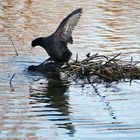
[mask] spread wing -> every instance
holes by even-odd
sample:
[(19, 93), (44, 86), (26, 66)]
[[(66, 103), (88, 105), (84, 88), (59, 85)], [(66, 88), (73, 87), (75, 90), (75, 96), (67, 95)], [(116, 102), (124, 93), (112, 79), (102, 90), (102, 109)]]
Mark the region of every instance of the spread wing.
[(73, 41), (72, 36), (72, 32), (74, 29), (74, 28), (77, 24), (79, 20), (82, 13), (82, 8), (80, 8), (76, 10), (71, 13), (65, 18), (63, 20), (58, 27), (54, 34), (54, 37), (59, 40), (62, 41), (66, 42), (67, 43), (71, 43), (72, 45)]

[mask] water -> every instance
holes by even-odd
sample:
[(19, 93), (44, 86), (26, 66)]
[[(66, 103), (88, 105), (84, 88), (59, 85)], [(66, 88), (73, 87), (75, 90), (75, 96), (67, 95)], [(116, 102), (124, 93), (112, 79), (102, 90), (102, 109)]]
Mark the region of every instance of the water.
[[(80, 59), (84, 58), (86, 53), (90, 52), (93, 54), (98, 52), (105, 55), (111, 55), (122, 52), (121, 59), (130, 60), (132, 55), (134, 60), (139, 61), (140, 57), (140, 7), (139, 9), (140, 1), (132, 0), (95, 0), (81, 1), (83, 0), (69, 1), (62, 1), (54, 0), (50, 1), (42, 0), (41, 1), (25, 0), (17, 1), (19, 0), (0, 0), (0, 86), (0, 139), (14, 139), (53, 140), (59, 139), (86, 140), (84, 139), (116, 140), (120, 139), (127, 140), (140, 140), (140, 106), (139, 102), (140, 98), (140, 81), (138, 80), (129, 81), (129, 80), (111, 83), (112, 84), (103, 83), (99, 83), (92, 85), (76, 85), (76, 83), (61, 79), (58, 75), (45, 75), (33, 73), (27, 71), (28, 66), (33, 64), (37, 65), (48, 57), (43, 49), (39, 47), (31, 50), (31, 40), (39, 36), (43, 36), (51, 34), (56, 28), (64, 17), (71, 11), (79, 7), (83, 7), (83, 13), (79, 23), (74, 32), (74, 44), (69, 46), (70, 49), (73, 53), (73, 60), (78, 52)], [(15, 52), (10, 37), (11, 36), (19, 56), (15, 56)], [(13, 75), (11, 83), (10, 80)]]

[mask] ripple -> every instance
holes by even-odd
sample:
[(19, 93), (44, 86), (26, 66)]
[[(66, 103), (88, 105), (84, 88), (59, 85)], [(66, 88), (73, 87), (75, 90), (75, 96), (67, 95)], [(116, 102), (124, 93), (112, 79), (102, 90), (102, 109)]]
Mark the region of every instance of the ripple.
[[(127, 140), (139, 140), (140, 136), (139, 131), (140, 127), (139, 119), (140, 109), (139, 98), (140, 100), (139, 89), (140, 84), (139, 80), (129, 81), (120, 81), (120, 83), (98, 83), (93, 86), (88, 84), (83, 87), (78, 85), (68, 83), (66, 80), (60, 79), (56, 76), (54, 80), (51, 76), (34, 73), (29, 73), (27, 70), (28, 66), (33, 64), (37, 65), (48, 57), (43, 49), (39, 47), (31, 50), (31, 40), (39, 36), (45, 36), (51, 34), (57, 27), (62, 19), (71, 11), (79, 7), (83, 7), (83, 14), (73, 34), (74, 38), (74, 44), (69, 46), (70, 49), (73, 53), (73, 57), (74, 59), (77, 52), (80, 59), (84, 58), (86, 53), (98, 53), (111, 56), (115, 53), (122, 53), (123, 60), (130, 60), (132, 56), (134, 59), (139, 61), (140, 31), (140, 2), (136, 0), (115, 0), (103, 0), (73, 1), (60, 1), (56, 0), (48, 1), (44, 0), (40, 1), (24, 0), (20, 1), (14, 0), (12, 1), (1, 1), (0, 10), (0, 94), (1, 99), (0, 106), (0, 124), (1, 130), (0, 139), (25, 139), (42, 140), (47, 139), (52, 140), (59, 139), (86, 140), (84, 139), (116, 140), (120, 139)], [(11, 36), (15, 47), (20, 56), (16, 57), (12, 42), (9, 38), (9, 33)], [(10, 78), (15, 72), (15, 75), (12, 81), (12, 91), (9, 82)]]

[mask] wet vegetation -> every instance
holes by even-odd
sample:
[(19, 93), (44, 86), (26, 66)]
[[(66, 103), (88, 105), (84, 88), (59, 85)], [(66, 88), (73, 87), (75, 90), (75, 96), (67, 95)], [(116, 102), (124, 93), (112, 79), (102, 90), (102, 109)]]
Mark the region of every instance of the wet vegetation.
[(64, 73), (67, 73), (67, 76), (70, 77), (75, 80), (78, 78), (82, 79), (86, 78), (89, 80), (87, 81), (94, 82), (101, 81), (101, 80), (110, 82), (115, 81), (124, 80), (127, 78), (132, 80), (133, 79), (139, 79), (140, 77), (140, 68), (137, 66), (138, 62), (133, 62), (133, 58), (131, 58), (130, 62), (123, 61), (118, 57), (122, 54), (118, 54), (111, 58), (107, 56), (96, 54), (90, 56), (90, 54), (87, 54), (85, 59), (81, 61), (79, 61), (78, 62), (77, 57), (75, 61), (67, 64), (63, 66), (62, 70), (66, 72)]

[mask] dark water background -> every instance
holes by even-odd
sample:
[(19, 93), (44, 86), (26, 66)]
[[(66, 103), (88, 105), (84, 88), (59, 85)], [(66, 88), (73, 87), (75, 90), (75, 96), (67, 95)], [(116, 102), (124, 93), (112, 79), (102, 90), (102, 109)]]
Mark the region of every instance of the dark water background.
[[(53, 1), (45, 0), (0, 0), (0, 139), (4, 140), (19, 139), (46, 140), (61, 140), (65, 139), (80, 140), (91, 140), (95, 139), (106, 140), (140, 140), (140, 80), (133, 80), (130, 84), (129, 80), (109, 84), (105, 83), (99, 83), (92, 85), (85, 85), (83, 88), (81, 85), (77, 85), (73, 82), (69, 84), (67, 80), (63, 80), (56, 75), (44, 75), (27, 72), (27, 67), (32, 64), (37, 65), (48, 57), (43, 49), (39, 47), (31, 50), (31, 40), (39, 36), (45, 36), (51, 34), (56, 28), (60, 22), (68, 13), (77, 8), (82, 7), (83, 9), (83, 13), (79, 23), (74, 32), (74, 44), (69, 46), (70, 49), (73, 53), (73, 59), (78, 52), (80, 60), (89, 52), (94, 53), (98, 53), (110, 56), (122, 52), (121, 59), (130, 60), (132, 56), (133, 59), (139, 61), (140, 57), (140, 0), (77, 0), (73, 1), (63, 0), (51, 0)], [(9, 36), (11, 36), (15, 47), (19, 55), (15, 57), (15, 52)], [(11, 84), (12, 84), (12, 88), (9, 82), (14, 73), (15, 74)], [(55, 79), (51, 77), (57, 77)]]

